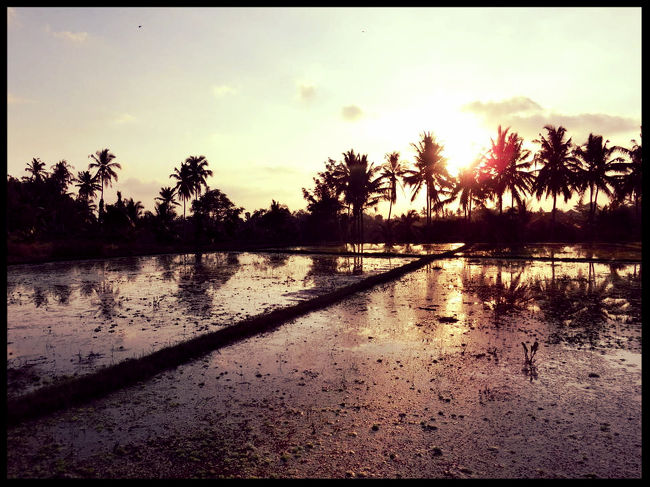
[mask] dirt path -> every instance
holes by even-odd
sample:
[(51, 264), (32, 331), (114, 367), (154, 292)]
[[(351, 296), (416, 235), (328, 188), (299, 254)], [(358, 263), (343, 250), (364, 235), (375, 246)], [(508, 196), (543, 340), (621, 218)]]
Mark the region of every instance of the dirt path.
[[(143, 383), (86, 405), (8, 430), (8, 477), (265, 477), (453, 477), (611, 477), (630, 478), (641, 477), (641, 373), (640, 280), (615, 281), (606, 299), (629, 297), (625, 318), (607, 319), (594, 335), (572, 324), (571, 333), (559, 326), (540, 297), (531, 292), (518, 307), (494, 309), (499, 300), (488, 298), (498, 276), (510, 290), (513, 286), (496, 262), (469, 265), (465, 258), (441, 262), (288, 323), (275, 331), (237, 343)], [(536, 341), (540, 344), (533, 370), (525, 368), (522, 341), (529, 347)], [(583, 264), (567, 264), (566, 273), (579, 284)], [(535, 275), (532, 271), (522, 279), (534, 289)], [(550, 264), (540, 264), (534, 268), (546, 277)]]

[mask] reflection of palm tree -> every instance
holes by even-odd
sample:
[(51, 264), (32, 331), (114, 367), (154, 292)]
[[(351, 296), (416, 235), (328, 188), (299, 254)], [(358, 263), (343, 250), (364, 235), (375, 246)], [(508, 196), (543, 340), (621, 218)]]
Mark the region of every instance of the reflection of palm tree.
[(585, 144), (574, 149), (574, 154), (582, 161), (583, 165), (579, 172), (580, 176), (580, 194), (583, 195), (587, 188), (589, 188), (589, 221), (592, 222), (597, 209), (598, 192), (601, 191), (607, 196), (611, 196), (616, 183), (616, 177), (609, 173), (616, 171), (622, 172), (624, 168), (621, 163), (625, 161), (620, 157), (613, 158), (612, 156), (618, 152), (622, 152), (622, 149), (616, 146), (607, 147), (608, 141), (603, 142), (603, 137), (590, 133)]
[(539, 164), (543, 166), (538, 172), (533, 189), (538, 199), (545, 195), (553, 197), (552, 221), (555, 228), (556, 204), (557, 196), (561, 194), (566, 202), (572, 196), (571, 189), (578, 186), (576, 177), (578, 166), (578, 160), (571, 153), (571, 138), (565, 140), (566, 129), (560, 125), (557, 129), (551, 125), (546, 125), (547, 138), (539, 134), (539, 139), (532, 141), (540, 144), (540, 149), (534, 156), (535, 165)]
[(112, 161), (116, 156), (110, 152), (108, 148), (99, 150), (94, 154), (87, 156), (93, 161), (89, 165), (89, 169), (98, 168), (95, 176), (99, 178), (101, 183), (101, 190), (100, 209), (103, 205), (103, 195), (104, 187), (107, 183), (110, 186), (113, 179), (117, 182), (118, 176), (114, 169), (121, 169), (121, 164)]

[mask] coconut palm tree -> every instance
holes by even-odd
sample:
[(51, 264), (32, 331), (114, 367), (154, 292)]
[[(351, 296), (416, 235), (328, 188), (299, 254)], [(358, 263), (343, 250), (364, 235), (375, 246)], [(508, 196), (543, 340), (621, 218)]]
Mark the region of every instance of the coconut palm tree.
[(80, 171), (74, 181), (76, 182), (75, 186), (79, 188), (78, 191), (78, 198), (87, 202), (95, 197), (97, 192), (101, 187), (97, 180), (97, 177), (92, 175), (89, 171)]
[(630, 161), (624, 164), (624, 168), (627, 173), (619, 177), (619, 184), (617, 184), (617, 195), (621, 201), (629, 196), (634, 202), (636, 215), (638, 218), (638, 209), (642, 194), (642, 149), (641, 144), (632, 139), (632, 146), (630, 149), (622, 148), (622, 151), (628, 156)]
[(617, 146), (607, 147), (608, 141), (603, 142), (603, 137), (590, 133), (586, 142), (581, 146), (575, 148), (573, 153), (582, 163), (579, 173), (581, 186), (580, 191), (581, 197), (589, 187), (589, 222), (593, 222), (593, 218), (597, 210), (597, 201), (600, 190), (607, 196), (612, 196), (616, 185), (617, 176), (610, 173), (625, 171), (624, 161), (623, 157), (612, 157), (617, 153), (624, 153), (623, 149)]
[(42, 181), (45, 177), (47, 173), (44, 168), (46, 164), (38, 158), (33, 158), (27, 165), (25, 169), (28, 173), (31, 173), (31, 176), (26, 179), (33, 181)]
[(96, 177), (99, 177), (101, 184), (101, 189), (100, 208), (103, 208), (103, 195), (104, 187), (107, 183), (110, 186), (113, 179), (117, 182), (118, 178), (115, 169), (121, 169), (121, 164), (112, 161), (116, 156), (110, 152), (108, 148), (99, 150), (94, 154), (90, 154), (88, 157), (93, 161), (89, 165), (89, 169), (97, 168)]
[(136, 201), (132, 198), (126, 199), (125, 206), (126, 214), (133, 223), (136, 223), (141, 217), (144, 207), (141, 201)]
[(162, 187), (160, 191), (159, 190), (159, 195), (155, 199), (166, 205), (170, 207), (175, 206), (181, 206), (175, 199), (175, 192), (174, 188), (168, 187)]
[(177, 180), (175, 188), (176, 194), (183, 200), (183, 218), (185, 221), (186, 211), (186, 200), (190, 199), (193, 193), (193, 189), (192, 176), (190, 166), (188, 163), (182, 162), (179, 168), (174, 168), (174, 172), (169, 177)]
[(207, 187), (206, 178), (213, 175), (211, 170), (207, 169), (208, 163), (204, 155), (199, 156), (191, 156), (187, 158), (185, 162), (189, 167), (187, 170), (189, 173), (189, 177), (191, 182), (192, 192), (195, 196), (195, 202), (200, 195), (203, 187)]
[(69, 185), (74, 179), (73, 173), (70, 171), (74, 168), (68, 164), (66, 160), (62, 160), (57, 163), (51, 167), (52, 171), (51, 176), (56, 183), (59, 189), (61, 194), (65, 193)]
[(460, 169), (453, 188), (450, 195), (450, 202), (458, 198), (460, 206), (463, 209), (466, 220), (471, 221), (472, 203), (481, 204), (484, 198), (484, 189), (482, 186), (480, 177), (482, 174), (479, 169), (482, 158), (478, 157), (471, 165)]
[(352, 211), (353, 235), (359, 244), (358, 251), (362, 251), (364, 238), (363, 233), (363, 214), (364, 208), (377, 205), (381, 198), (381, 177), (376, 176), (379, 168), (368, 162), (366, 154), (362, 155), (356, 154), (351, 150), (343, 154), (345, 160), (336, 166), (335, 173), (335, 179), (341, 193), (344, 197), (344, 202), (349, 205)]
[(403, 179), (405, 183), (413, 188), (411, 203), (423, 187), (426, 189), (426, 205), (427, 227), (431, 222), (431, 216), (432, 208), (440, 205), (443, 190), (452, 186), (452, 183), (446, 167), (446, 158), (442, 157), (443, 146), (436, 141), (434, 136), (425, 131), (421, 136), (421, 140), (417, 144), (413, 143), (411, 145), (416, 149), (416, 156), (415, 169), (406, 170)]
[(566, 130), (563, 126), (556, 127), (546, 124), (547, 138), (540, 133), (539, 138), (532, 141), (541, 145), (534, 157), (535, 166), (542, 165), (538, 172), (532, 189), (538, 200), (545, 196), (552, 196), (553, 200), (552, 219), (554, 229), (555, 227), (557, 195), (563, 195), (565, 203), (572, 195), (572, 189), (579, 188), (578, 174), (579, 166), (579, 161), (572, 153), (572, 145), (571, 138), (565, 140)]
[(515, 199), (520, 206), (525, 192), (529, 192), (535, 175), (527, 171), (533, 161), (526, 161), (531, 152), (522, 148), (523, 140), (516, 132), (508, 134), (509, 127), (504, 130), (499, 125), (496, 141), (491, 138), (491, 147), (484, 160), (484, 171), (489, 177), (487, 184), (491, 194), (497, 198), (499, 214), (502, 214), (503, 204), (503, 194), (508, 190), (511, 195), (511, 205), (514, 209)]
[(390, 229), (390, 223), (392, 207), (396, 202), (397, 196), (397, 187), (402, 185), (401, 180), (405, 173), (406, 169), (399, 160), (399, 152), (393, 152), (385, 155), (386, 162), (381, 166), (379, 176), (386, 184), (386, 194), (385, 198), (390, 202), (388, 217), (388, 226)]

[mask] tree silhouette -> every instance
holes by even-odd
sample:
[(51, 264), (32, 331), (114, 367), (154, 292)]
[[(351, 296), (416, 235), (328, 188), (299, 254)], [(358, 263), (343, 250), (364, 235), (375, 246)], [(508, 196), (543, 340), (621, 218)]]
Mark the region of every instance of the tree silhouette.
[(78, 198), (87, 202), (90, 202), (96, 195), (97, 191), (99, 191), (101, 187), (97, 180), (96, 176), (91, 175), (90, 171), (80, 171), (77, 176), (75, 180), (76, 184), (74, 185), (79, 188), (78, 191)]
[(386, 184), (386, 193), (385, 198), (390, 202), (387, 225), (389, 229), (389, 236), (390, 234), (390, 222), (393, 203), (395, 205), (397, 198), (397, 188), (399, 184), (401, 187), (401, 178), (405, 175), (406, 169), (399, 160), (399, 152), (393, 152), (385, 155), (386, 161), (380, 168), (380, 177)]
[(162, 187), (159, 192), (159, 196), (156, 197), (155, 200), (159, 201), (163, 204), (171, 208), (171, 207), (176, 206), (181, 206), (175, 199), (175, 192), (174, 188), (168, 187)]
[(639, 203), (642, 195), (642, 149), (641, 144), (632, 139), (632, 149), (622, 148), (622, 151), (629, 157), (630, 161), (623, 166), (627, 173), (619, 178), (616, 187), (618, 199), (623, 200), (629, 196), (633, 201), (635, 208), (635, 214), (638, 218)]
[(543, 166), (538, 172), (533, 186), (533, 190), (538, 200), (544, 195), (553, 197), (552, 221), (555, 229), (556, 213), (556, 204), (557, 196), (561, 194), (566, 202), (572, 195), (571, 190), (579, 187), (579, 181), (577, 177), (579, 166), (579, 162), (576, 157), (572, 155), (571, 149), (572, 145), (571, 138), (565, 140), (566, 129), (560, 125), (557, 129), (551, 125), (546, 125), (547, 138), (540, 133), (539, 138), (532, 141), (541, 145), (534, 158), (535, 166), (539, 163)]
[(378, 168), (372, 163), (368, 164), (367, 155), (355, 154), (352, 149), (344, 154), (344, 161), (336, 166), (335, 178), (340, 192), (344, 197), (344, 201), (352, 208), (353, 240), (358, 244), (357, 251), (362, 252), (364, 239), (363, 228), (363, 214), (364, 208), (377, 205), (381, 197), (381, 177), (377, 177)]
[(579, 174), (581, 197), (589, 188), (589, 222), (592, 223), (597, 209), (597, 203), (599, 191), (603, 192), (606, 196), (612, 196), (616, 183), (616, 176), (610, 173), (617, 171), (622, 173), (626, 168), (621, 164), (625, 160), (620, 157), (612, 157), (616, 152), (624, 152), (618, 146), (607, 147), (608, 141), (603, 142), (603, 136), (590, 133), (586, 142), (581, 146), (574, 148), (574, 154), (582, 163)]
[(51, 167), (52, 171), (51, 176), (54, 181), (59, 189), (60, 194), (65, 194), (69, 185), (71, 184), (74, 179), (73, 173), (71, 172), (72, 166), (69, 165), (66, 160), (62, 160), (57, 163)]
[(46, 177), (47, 173), (45, 169), (45, 163), (38, 158), (33, 158), (27, 165), (25, 170), (32, 175), (24, 179), (31, 181), (40, 182)]
[(483, 204), (484, 193), (480, 179), (481, 172), (479, 170), (479, 166), (481, 159), (479, 158), (467, 167), (461, 168), (455, 181), (450, 196), (450, 202), (458, 198), (460, 206), (463, 210), (467, 220), (471, 222), (472, 203)]
[(435, 140), (434, 136), (425, 131), (421, 136), (421, 140), (417, 144), (413, 143), (411, 145), (416, 149), (416, 156), (415, 169), (408, 169), (403, 179), (405, 183), (413, 188), (411, 203), (415, 198), (422, 188), (426, 188), (426, 208), (427, 226), (431, 225), (431, 215), (433, 207), (440, 207), (442, 190), (446, 188), (451, 188), (452, 184), (446, 168), (446, 159), (441, 155), (444, 147)]
[(202, 187), (207, 187), (206, 178), (213, 175), (211, 170), (207, 169), (208, 163), (204, 155), (199, 156), (191, 156), (187, 158), (185, 162), (189, 167), (188, 169), (190, 182), (191, 182), (192, 192), (195, 196), (195, 202), (201, 194)]
[(118, 180), (117, 174), (114, 169), (121, 169), (121, 165), (115, 162), (111, 162), (116, 156), (110, 152), (108, 148), (99, 150), (94, 154), (90, 154), (88, 157), (93, 161), (89, 165), (89, 169), (97, 168), (96, 177), (100, 178), (101, 186), (100, 211), (103, 206), (103, 197), (104, 187), (107, 183), (110, 187), (113, 179)]
[(188, 163), (182, 162), (180, 168), (174, 168), (174, 172), (169, 176), (177, 180), (175, 188), (176, 192), (183, 202), (183, 218), (185, 221), (186, 213), (186, 200), (190, 199), (194, 190), (190, 165)]

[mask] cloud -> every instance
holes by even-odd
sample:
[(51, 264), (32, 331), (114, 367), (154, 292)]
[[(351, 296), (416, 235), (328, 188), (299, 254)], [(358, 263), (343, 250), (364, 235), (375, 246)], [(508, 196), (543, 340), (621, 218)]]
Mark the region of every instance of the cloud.
[(136, 117), (128, 113), (124, 113), (119, 116), (115, 119), (114, 118), (113, 123), (118, 124), (122, 124), (132, 122), (136, 120)]
[(15, 25), (19, 26), (21, 24), (20, 23), (17, 19), (17, 13), (15, 8), (13, 7), (7, 7), (7, 19), (8, 25)]
[(86, 41), (88, 37), (88, 32), (71, 32), (67, 30), (60, 32), (53, 32), (48, 24), (46, 28), (47, 32), (48, 32), (58, 39), (62, 39), (68, 41), (74, 42), (80, 44)]
[(342, 108), (342, 115), (345, 120), (350, 121), (354, 121), (362, 117), (363, 113), (359, 107), (355, 105), (350, 105)]
[(316, 95), (316, 88), (312, 85), (306, 85), (302, 84), (298, 86), (298, 96), (300, 101), (308, 103), (315, 99)]
[(8, 105), (13, 104), (21, 104), (32, 103), (36, 103), (36, 101), (32, 99), (15, 96), (9, 93), (7, 95), (7, 103)]
[(570, 137), (572, 133), (581, 137), (585, 137), (590, 133), (600, 134), (606, 137), (639, 129), (640, 121), (627, 117), (598, 113), (587, 113), (571, 115), (548, 111), (531, 99), (523, 96), (519, 96), (496, 102), (487, 102), (475, 101), (462, 106), (463, 110), (478, 115), (482, 120), (485, 126), (495, 130), (498, 125), (508, 127), (525, 137), (535, 137), (542, 132), (545, 125), (562, 126), (566, 128)]
[(217, 97), (222, 97), (230, 94), (234, 94), (238, 92), (239, 91), (235, 88), (228, 85), (216, 85), (212, 87), (213, 94)]

